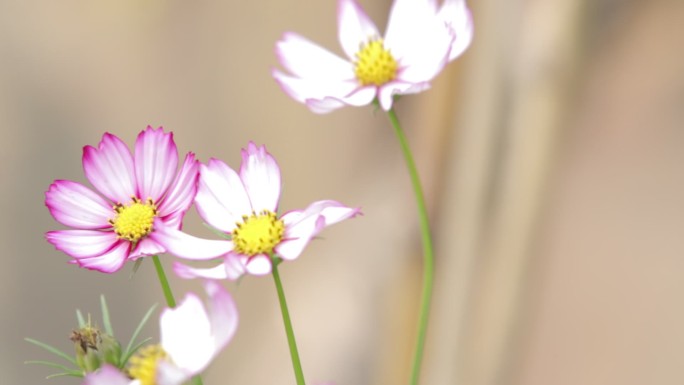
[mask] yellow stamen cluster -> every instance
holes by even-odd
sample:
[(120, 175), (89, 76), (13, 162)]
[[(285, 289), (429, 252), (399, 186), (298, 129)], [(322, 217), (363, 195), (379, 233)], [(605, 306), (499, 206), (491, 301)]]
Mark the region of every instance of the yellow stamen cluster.
[(235, 250), (240, 253), (245, 255), (252, 256), (258, 254), (268, 254), (272, 253), (275, 246), (280, 243), (283, 237), (285, 228), (283, 221), (277, 218), (276, 214), (267, 210), (265, 210), (258, 214), (253, 214), (249, 216), (243, 216), (243, 222), (238, 224), (232, 234), (232, 238)]
[(151, 345), (139, 349), (135, 355), (130, 358), (128, 362), (129, 366), (127, 370), (128, 374), (132, 379), (136, 379), (140, 381), (140, 385), (156, 385), (157, 368), (160, 361), (167, 359), (168, 356), (160, 345)]
[(144, 202), (134, 196), (128, 205), (118, 204), (112, 207), (117, 214), (115, 218), (109, 221), (112, 225), (119, 238), (129, 240), (127, 241), (136, 242), (151, 232), (153, 227), (153, 222), (158, 212), (156, 206), (152, 200), (148, 199)]
[(356, 59), (354, 71), (356, 77), (362, 86), (364, 86), (372, 84), (378, 86), (382, 85), (394, 79), (398, 68), (398, 63), (391, 54), (384, 46), (382, 39), (373, 40), (362, 46), (360, 50), (356, 54)]

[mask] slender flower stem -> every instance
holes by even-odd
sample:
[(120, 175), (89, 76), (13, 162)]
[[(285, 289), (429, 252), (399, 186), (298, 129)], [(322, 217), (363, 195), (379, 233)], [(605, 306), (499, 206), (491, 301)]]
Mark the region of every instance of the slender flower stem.
[(405, 135), (402, 129), (394, 109), (388, 110), (388, 116), (398, 138), (405, 159), (412, 184), (419, 214), (419, 220), (423, 246), (423, 261), (424, 265), (423, 280), (418, 327), (418, 335), (414, 355), (410, 383), (412, 385), (418, 384), (423, 356), (433, 285), (434, 260), (432, 243), (427, 210), (418, 172)]
[(291, 358), (296, 379), (298, 385), (305, 385), (305, 382), (300, 360), (292, 325), (287, 304), (278, 269), (279, 262), (275, 256), (272, 256), (272, 273), (278, 296), (281, 310), (289, 347)]
[(157, 255), (153, 255), (152, 257), (155, 267), (168, 307), (172, 308), (176, 308), (176, 302), (171, 289), (162, 265)]
[[(176, 308), (176, 302), (167, 278), (164, 269), (158, 256), (154, 254), (152, 257), (159, 280), (164, 294), (167, 305), (170, 308)], [(203, 385), (203, 383), (200, 375), (193, 376), (192, 383), (195, 385)]]

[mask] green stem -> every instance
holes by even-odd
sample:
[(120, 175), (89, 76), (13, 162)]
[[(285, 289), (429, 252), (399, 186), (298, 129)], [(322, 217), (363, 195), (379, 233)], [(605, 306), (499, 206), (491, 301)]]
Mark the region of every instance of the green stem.
[(434, 257), (427, 210), (418, 172), (405, 135), (402, 129), (394, 109), (388, 110), (388, 116), (398, 138), (406, 162), (418, 208), (420, 228), (421, 232), (423, 247), (423, 260), (424, 266), (423, 279), (418, 326), (418, 333), (414, 355), (411, 374), (410, 385), (414, 385), (418, 384), (423, 356), (433, 285)]
[(167, 304), (169, 308), (176, 308), (176, 302), (171, 289), (162, 265), (158, 256), (154, 254), (152, 257), (155, 267)]
[[(176, 302), (169, 283), (165, 273), (164, 269), (158, 256), (153, 254), (152, 258), (154, 263), (158, 278), (160, 282), (165, 298), (168, 308), (176, 308)], [(192, 383), (195, 385), (203, 385), (203, 383), (200, 375), (193, 376)]]
[(279, 262), (276, 257), (272, 257), (272, 273), (278, 296), (289, 348), (293, 367), (296, 379), (298, 385), (305, 385), (305, 382), (300, 360), (292, 325), (287, 304), (278, 269)]

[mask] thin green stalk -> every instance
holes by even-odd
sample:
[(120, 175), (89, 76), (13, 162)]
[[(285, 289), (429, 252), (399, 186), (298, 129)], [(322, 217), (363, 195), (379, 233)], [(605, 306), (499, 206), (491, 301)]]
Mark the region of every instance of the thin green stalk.
[(155, 267), (165, 298), (168, 307), (172, 308), (176, 308), (176, 302), (171, 289), (162, 265), (157, 255), (153, 255), (152, 257)]
[(300, 360), (292, 325), (287, 304), (278, 269), (278, 265), (279, 261), (274, 257), (272, 257), (272, 273), (278, 296), (289, 347), (291, 358), (296, 380), (298, 385), (305, 385), (305, 382)]
[(423, 248), (423, 262), (424, 266), (423, 279), (418, 326), (418, 333), (411, 372), (410, 385), (418, 385), (423, 356), (433, 285), (434, 258), (432, 242), (427, 210), (418, 172), (405, 135), (402, 129), (394, 109), (388, 110), (388, 116), (397, 136), (406, 162), (418, 208), (420, 229), (421, 233)]
[[(155, 267), (165, 298), (168, 308), (176, 308), (176, 302), (167, 278), (164, 269), (158, 256), (154, 255), (152, 257)], [(202, 379), (200, 375), (197, 375), (192, 378), (193, 385), (203, 385)]]

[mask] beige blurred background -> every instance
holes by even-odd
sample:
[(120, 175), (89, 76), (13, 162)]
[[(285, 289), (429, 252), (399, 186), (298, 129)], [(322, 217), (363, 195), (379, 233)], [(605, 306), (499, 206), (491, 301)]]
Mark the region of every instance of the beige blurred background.
[[(471, 1), (477, 34), (470, 50), (436, 79), (430, 92), (401, 99), (397, 106), (423, 174), (437, 242), (437, 283), (422, 384), (512, 385), (585, 384), (679, 384), (684, 382), (684, 177), (680, 166), (684, 163), (684, 2), (677, 0), (485, 0)], [(108, 296), (116, 334), (125, 341), (150, 304), (164, 302), (150, 262), (130, 279), (130, 264), (113, 277), (76, 268), (42, 239), (44, 231), (59, 228), (44, 206), (44, 192), (54, 179), (85, 181), (81, 168), (81, 147), (98, 143), (105, 130), (131, 143), (148, 124), (173, 130), (181, 153), (194, 150), (202, 161), (217, 156), (237, 168), (240, 149), (250, 140), (266, 144), (281, 165), (284, 183), (282, 209), (300, 208), (317, 199), (335, 199), (363, 208), (365, 216), (328, 228), (297, 262), (281, 267), (308, 383), (334, 380), (340, 385), (405, 384), (413, 341), (421, 261), (415, 209), (402, 159), (386, 118), (370, 108), (347, 108), (328, 115), (313, 115), (283, 94), (268, 74), (275, 62), (274, 43), (284, 31), (295, 30), (337, 52), (335, 1), (165, 1), (159, 0), (79, 1), (0, 0), (0, 164), (1, 176), (0, 369), (3, 384), (76, 384), (75, 379), (45, 379), (51, 368), (23, 365), (23, 360), (52, 358), (47, 353), (22, 341), (29, 336), (70, 351), (69, 333), (75, 325), (74, 308), (98, 315), (98, 294)], [(238, 335), (205, 376), (205, 384), (295, 384), (271, 278), (266, 277), (229, 285), (241, 312)], [(390, 0), (360, 2), (383, 28)], [(209, 236), (193, 211), (186, 229)], [(177, 295), (198, 285), (173, 279)], [(143, 335), (157, 337), (156, 319)]]

